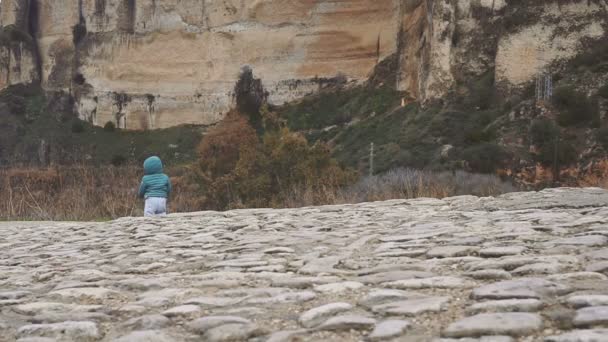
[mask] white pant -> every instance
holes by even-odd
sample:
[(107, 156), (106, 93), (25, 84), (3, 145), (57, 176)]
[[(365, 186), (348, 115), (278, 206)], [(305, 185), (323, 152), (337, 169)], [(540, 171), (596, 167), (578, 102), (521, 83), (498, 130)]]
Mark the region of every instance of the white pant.
[(145, 200), (145, 204), (144, 215), (145, 217), (149, 217), (166, 215), (167, 209), (166, 202), (167, 202), (166, 198), (154, 197), (150, 197)]

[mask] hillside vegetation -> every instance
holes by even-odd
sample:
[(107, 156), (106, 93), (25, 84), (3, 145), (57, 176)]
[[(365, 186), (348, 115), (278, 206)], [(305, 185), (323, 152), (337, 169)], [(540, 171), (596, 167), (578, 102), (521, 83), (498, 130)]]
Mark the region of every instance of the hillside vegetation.
[[(374, 144), (374, 171), (380, 173), (403, 166), (441, 171), (459, 169), (482, 173), (499, 173), (511, 176), (520, 181), (545, 186), (559, 179), (565, 184), (576, 185), (576, 178), (594, 170), (588, 166), (606, 158), (608, 125), (606, 114), (608, 107), (608, 43), (599, 41), (570, 61), (552, 66), (553, 96), (547, 101), (536, 101), (535, 84), (529, 84), (522, 89), (506, 92), (496, 86), (492, 71), (474, 78), (452, 90), (446, 98), (422, 104), (408, 101), (407, 95), (395, 91), (386, 85), (378, 86), (367, 84), (326, 90), (317, 95), (277, 108), (278, 114), (287, 120), (289, 128), (303, 132), (311, 142), (323, 141), (331, 145), (335, 157), (341, 162), (362, 172), (368, 172), (371, 144)], [(556, 174), (564, 173), (564, 178), (529, 173), (540, 166)]]
[[(540, 188), (552, 185), (608, 185), (608, 118), (608, 44), (598, 42), (572, 60), (552, 66), (553, 96), (547, 101), (537, 101), (534, 83), (509, 92), (497, 86), (492, 71), (473, 77), (456, 87), (444, 98), (420, 104), (389, 86), (388, 75), (374, 75), (368, 84), (332, 83), (315, 95), (281, 106), (268, 104), (262, 80), (254, 78), (253, 70), (244, 69), (234, 91), (237, 106), (222, 122), (210, 127), (185, 126), (153, 131), (122, 131), (109, 122), (103, 127), (96, 127), (75, 117), (71, 100), (66, 94), (46, 93), (36, 86), (12, 86), (0, 93), (0, 166), (0, 190), (9, 197), (0, 207), (0, 219), (101, 219), (140, 214), (141, 204), (133, 197), (140, 175), (139, 165), (149, 155), (160, 155), (177, 185), (170, 210), (179, 211), (257, 207), (289, 207), (425, 196), (436, 197), (466, 194), (493, 195), (524, 188)], [(370, 159), (371, 143), (375, 151)]]
[(144, 131), (125, 131), (117, 129), (111, 121), (103, 127), (98, 127), (77, 118), (72, 112), (73, 104), (65, 93), (45, 93), (35, 85), (26, 86), (18, 85), (7, 88), (0, 93), (0, 166), (47, 166), (51, 164), (68, 165), (76, 164), (105, 165), (112, 165), (116, 166), (139, 162), (149, 155), (158, 154), (164, 159), (173, 164), (181, 164), (191, 162), (196, 158), (195, 149), (205, 128), (198, 126), (181, 126), (162, 130)]

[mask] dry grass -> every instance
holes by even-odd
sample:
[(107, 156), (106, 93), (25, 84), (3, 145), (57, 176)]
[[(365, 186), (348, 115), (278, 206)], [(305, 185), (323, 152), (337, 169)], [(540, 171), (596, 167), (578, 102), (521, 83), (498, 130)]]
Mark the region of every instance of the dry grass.
[(527, 188), (540, 189), (552, 186), (585, 187), (598, 187), (608, 189), (608, 161), (607, 159), (593, 161), (583, 166), (577, 166), (561, 169), (559, 173), (559, 181), (555, 180), (554, 172), (551, 167), (546, 167), (539, 164), (533, 167), (523, 169), (516, 173), (505, 171), (504, 174), (513, 176), (521, 184)]
[[(105, 167), (73, 166), (42, 169), (30, 168), (0, 169), (0, 220), (55, 220), (78, 221), (106, 220), (129, 216), (139, 216), (143, 214), (143, 201), (137, 198), (137, 192), (142, 173), (141, 167), (137, 166)], [(174, 193), (169, 204), (169, 211), (174, 212), (188, 212), (202, 209), (198, 187), (187, 183), (189, 168), (181, 167), (168, 170), (174, 186)]]
[(582, 177), (581, 177), (578, 185), (588, 187), (598, 187), (608, 189), (608, 160), (601, 160), (589, 166), (589, 171)]
[[(84, 166), (41, 169), (16, 169), (0, 170), (0, 191), (2, 198), (0, 202), (0, 220), (66, 220), (71, 221), (104, 220), (127, 216), (138, 216), (142, 214), (143, 202), (135, 197), (141, 176), (141, 167), (132, 166), (93, 168)], [(515, 190), (513, 187), (494, 176), (472, 175), (464, 172), (446, 173), (436, 173), (404, 169), (398, 169), (382, 175), (364, 178), (355, 184), (344, 188), (331, 187), (319, 188), (292, 188), (283, 190), (283, 195), (278, 197), (285, 199), (280, 203), (271, 203), (272, 207), (283, 208), (331, 204), (354, 203), (404, 198), (427, 197), (441, 198), (448, 196), (467, 194), (482, 195), (495, 195)], [(174, 185), (174, 191), (169, 206), (170, 212), (188, 212), (208, 209), (205, 205), (207, 196), (193, 180), (192, 171), (187, 166), (168, 170)], [(241, 202), (236, 201), (230, 204), (231, 208), (245, 207)]]
[(395, 199), (404, 199), (425, 197), (430, 198), (442, 198), (461, 195), (494, 196), (519, 190), (509, 183), (505, 182), (496, 176), (490, 175), (473, 174), (462, 171), (450, 172), (433, 172), (410, 169), (396, 169), (377, 176), (363, 178), (353, 185), (344, 188), (334, 189), (324, 189), (320, 192), (315, 192), (308, 189), (294, 189), (283, 205), (287, 207), (297, 207), (315, 205), (357, 203), (379, 201)]
[(137, 214), (138, 202), (136, 197), (137, 177), (137, 169), (128, 167), (123, 168), (107, 167), (99, 169), (80, 166), (78, 167), (39, 169), (18, 169), (0, 170), (0, 192), (4, 198), (0, 203), (0, 218), (7, 220), (25, 219), (30, 220), (95, 220), (108, 219)]

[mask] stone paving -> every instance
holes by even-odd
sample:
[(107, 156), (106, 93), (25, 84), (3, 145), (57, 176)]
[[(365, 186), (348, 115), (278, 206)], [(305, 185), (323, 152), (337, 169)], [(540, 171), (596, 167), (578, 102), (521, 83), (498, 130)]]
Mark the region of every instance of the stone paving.
[(0, 340), (27, 342), (79, 341), (164, 342), (169, 341), (463, 341), (524, 341), (575, 342), (608, 341), (608, 192), (597, 189), (559, 189), (533, 193), (510, 194), (497, 198), (456, 197), (442, 200), (423, 199), (284, 210), (247, 210), (182, 214), (156, 219), (128, 218), (106, 223), (0, 223)]

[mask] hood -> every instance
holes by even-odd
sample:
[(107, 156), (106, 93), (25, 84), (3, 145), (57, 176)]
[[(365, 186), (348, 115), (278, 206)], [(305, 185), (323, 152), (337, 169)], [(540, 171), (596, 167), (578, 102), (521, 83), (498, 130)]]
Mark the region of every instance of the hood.
[(161, 159), (158, 157), (154, 156), (149, 158), (145, 160), (144, 165), (144, 171), (145, 175), (150, 175), (163, 173), (163, 165)]

